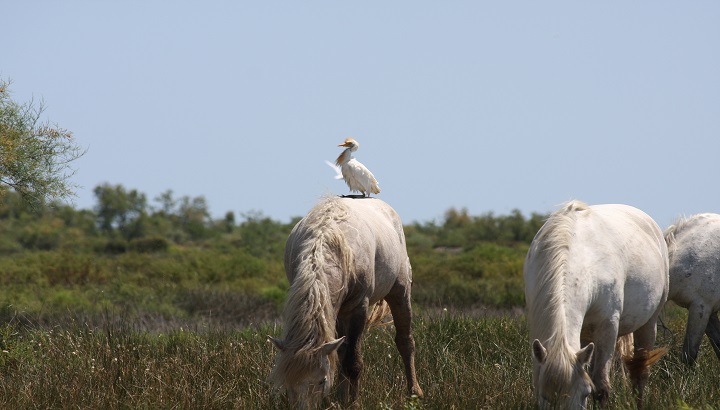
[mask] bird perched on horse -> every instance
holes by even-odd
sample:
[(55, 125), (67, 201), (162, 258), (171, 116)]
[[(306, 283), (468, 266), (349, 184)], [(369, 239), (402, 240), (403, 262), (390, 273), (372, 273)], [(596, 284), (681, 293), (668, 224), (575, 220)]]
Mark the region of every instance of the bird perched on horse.
[(363, 197), (369, 197), (371, 193), (378, 194), (380, 190), (378, 182), (372, 173), (365, 166), (352, 156), (353, 152), (357, 151), (360, 145), (357, 141), (352, 138), (347, 138), (344, 143), (337, 146), (347, 147), (336, 160), (336, 164), (340, 167), (343, 178), (352, 192), (361, 192)]

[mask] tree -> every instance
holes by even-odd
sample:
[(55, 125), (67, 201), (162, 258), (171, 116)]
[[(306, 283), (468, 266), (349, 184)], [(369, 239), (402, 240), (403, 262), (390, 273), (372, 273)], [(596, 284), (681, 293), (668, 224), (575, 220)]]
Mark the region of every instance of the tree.
[[(179, 199), (175, 199), (172, 190), (168, 190), (153, 199), (159, 204), (159, 207), (153, 207), (153, 221), (163, 235), (169, 235), (171, 230), (180, 231), (192, 240), (205, 239), (211, 232), (212, 223), (206, 199), (201, 196), (193, 198), (188, 196), (184, 196)], [(184, 239), (174, 234), (174, 241), (182, 241)]]
[(32, 101), (22, 104), (12, 101), (9, 89), (10, 81), (0, 80), (0, 196), (10, 188), (19, 193), (25, 200), (35, 205), (41, 204), (49, 200), (56, 200), (73, 196), (76, 186), (69, 181), (75, 171), (70, 167), (70, 163), (86, 152), (76, 145), (71, 132), (48, 122), (41, 122), (40, 117), (44, 110), (44, 103), (37, 105)]
[(94, 192), (97, 199), (97, 203), (95, 210), (98, 226), (102, 232), (109, 233), (119, 231), (124, 238), (129, 239), (141, 237), (144, 233), (145, 226), (144, 224), (147, 213), (147, 200), (145, 194), (141, 193), (134, 189), (128, 191), (121, 185), (112, 186), (106, 183), (95, 187)]
[(192, 239), (200, 239), (205, 238), (208, 234), (207, 228), (210, 224), (210, 216), (206, 199), (201, 196), (193, 198), (185, 196), (180, 199), (180, 203), (178, 207), (178, 211), (179, 221), (184, 230), (189, 234)]

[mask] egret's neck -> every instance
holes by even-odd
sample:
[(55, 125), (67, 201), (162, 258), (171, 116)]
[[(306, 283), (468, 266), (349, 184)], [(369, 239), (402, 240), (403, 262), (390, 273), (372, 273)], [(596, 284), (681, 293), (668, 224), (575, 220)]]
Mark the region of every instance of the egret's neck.
[(336, 160), (336, 165), (341, 166), (349, 161), (353, 158), (351, 153), (351, 149), (349, 148), (344, 150)]

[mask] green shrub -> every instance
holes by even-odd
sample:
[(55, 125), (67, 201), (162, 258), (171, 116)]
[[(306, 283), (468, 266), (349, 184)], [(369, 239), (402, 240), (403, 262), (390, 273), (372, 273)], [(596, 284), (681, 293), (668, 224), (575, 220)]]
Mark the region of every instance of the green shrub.
[(109, 239), (105, 244), (103, 248), (103, 252), (109, 254), (120, 254), (126, 252), (128, 248), (128, 244), (127, 241), (120, 239)]
[(26, 226), (21, 232), (18, 241), (25, 249), (40, 250), (51, 250), (57, 248), (61, 241), (61, 232), (52, 224), (32, 224)]
[(165, 252), (169, 249), (170, 245), (169, 241), (162, 237), (151, 237), (147, 238), (139, 238), (131, 240), (126, 248), (129, 250), (141, 253), (148, 253)]

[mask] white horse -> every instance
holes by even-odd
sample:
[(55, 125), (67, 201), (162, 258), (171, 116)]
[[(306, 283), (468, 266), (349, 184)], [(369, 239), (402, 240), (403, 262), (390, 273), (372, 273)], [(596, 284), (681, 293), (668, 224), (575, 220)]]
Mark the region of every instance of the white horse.
[[(540, 408), (584, 408), (591, 392), (602, 404), (608, 400), (610, 389), (609, 370), (618, 337), (632, 333), (634, 337), (634, 355), (625, 359), (637, 394), (637, 404), (641, 407), (643, 389), (649, 374), (649, 366), (660, 358), (666, 349), (653, 349), (656, 336), (656, 320), (666, 300), (668, 291), (668, 265), (667, 248), (660, 229), (652, 219), (640, 210), (626, 205), (589, 205), (573, 200), (551, 215), (536, 235), (528, 252), (524, 268), (525, 292), (527, 305), (529, 332), (533, 361), (533, 383)], [(590, 377), (584, 369), (591, 364)]]
[(269, 338), (279, 350), (274, 367), (269, 378), (274, 387), (286, 390), (291, 402), (301, 407), (315, 407), (332, 387), (338, 360), (341, 368), (340, 393), (344, 399), (352, 401), (357, 397), (360, 375), (363, 369), (361, 354), (361, 340), (368, 321), (369, 308), (384, 300), (389, 305), (396, 330), (395, 343), (404, 362), (409, 394), (422, 397), (422, 391), (417, 381), (414, 362), (414, 342), (411, 329), (411, 291), (412, 275), (401, 221), (396, 212), (382, 200), (371, 198), (345, 198), (333, 197), (322, 200), (295, 226), (287, 240), (284, 259), (287, 277), (291, 285), (283, 315), (284, 326), (282, 339)]
[(668, 245), (670, 266), (670, 290), (668, 298), (688, 310), (688, 321), (683, 346), (683, 359), (688, 365), (693, 366), (697, 357), (703, 334), (707, 334), (716, 355), (720, 360), (720, 322), (717, 313), (720, 308), (720, 214), (705, 213), (696, 215), (686, 219), (681, 219), (665, 231), (665, 237)]

